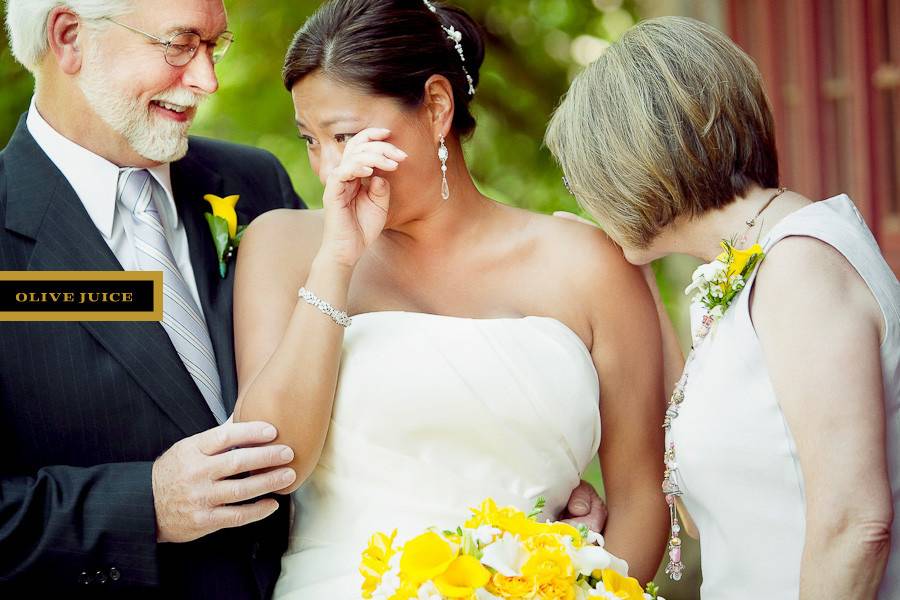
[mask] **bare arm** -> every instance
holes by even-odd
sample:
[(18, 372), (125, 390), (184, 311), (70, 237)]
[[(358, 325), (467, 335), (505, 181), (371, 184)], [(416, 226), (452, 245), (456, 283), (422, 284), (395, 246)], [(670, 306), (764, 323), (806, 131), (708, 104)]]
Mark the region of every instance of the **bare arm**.
[(832, 598), (874, 599), (883, 575), (891, 544), (892, 501), (887, 471), (884, 400), (879, 348), (882, 314), (864, 282), (844, 258), (831, 247), (814, 239), (797, 237), (782, 241), (763, 262), (754, 289), (752, 313), (775, 391), (797, 445), (806, 491), (806, 537), (802, 561), (800, 598)]
[(277, 441), (293, 448), (294, 458), (291, 464), (298, 478), (285, 492), (294, 490), (310, 475), (320, 455), (330, 420), (344, 330), (312, 306), (297, 298), (298, 282), (338, 308), (346, 307), (347, 293), (352, 270), (324, 258), (316, 258), (303, 269), (298, 279), (272, 276), (274, 258), (269, 250), (269, 236), (274, 234), (266, 221), (279, 217), (276, 212), (263, 221), (250, 226), (242, 242), (235, 283), (234, 318), (239, 395), (234, 417), (235, 421), (260, 420), (275, 424), (279, 432)]
[[(350, 281), (356, 264), (370, 243), (380, 235), (386, 218), (390, 187), (385, 179), (374, 176), (374, 169), (394, 171), (406, 155), (382, 141), (391, 133), (384, 130), (365, 130), (348, 142), (341, 164), (329, 175), (324, 196), (321, 226), (314, 225), (307, 216), (291, 222), (298, 230), (285, 232), (286, 221), (277, 222), (280, 213), (265, 215), (249, 227), (242, 242), (235, 284), (234, 318), (239, 391), (235, 420), (264, 420), (277, 426), (278, 440), (294, 449), (293, 467), (298, 478), (281, 492), (289, 493), (301, 485), (312, 472), (319, 459), (330, 421), (337, 381), (344, 329), (321, 311), (296, 296), (301, 285), (336, 308), (345, 310)], [(297, 263), (293, 271), (276, 267), (281, 262)], [(302, 241), (322, 239), (319, 245)]]
[(661, 297), (655, 275), (651, 266), (646, 264), (642, 269), (642, 273), (653, 297), (660, 326), (663, 356), (664, 390), (668, 393), (672, 391), (676, 383), (680, 378), (683, 372), (685, 359), (677, 333)]
[(660, 328), (653, 300), (639, 269), (627, 264), (603, 233), (602, 240), (605, 276), (594, 293), (592, 324), (594, 335), (592, 354), (601, 384), (601, 413), (603, 428), (600, 457), (609, 515), (605, 530), (607, 549), (629, 562), (631, 575), (643, 582), (651, 580), (657, 571), (665, 545), (667, 524), (666, 506), (660, 488), (662, 474), (663, 433), (661, 427), (664, 412), (663, 391), (663, 371)]

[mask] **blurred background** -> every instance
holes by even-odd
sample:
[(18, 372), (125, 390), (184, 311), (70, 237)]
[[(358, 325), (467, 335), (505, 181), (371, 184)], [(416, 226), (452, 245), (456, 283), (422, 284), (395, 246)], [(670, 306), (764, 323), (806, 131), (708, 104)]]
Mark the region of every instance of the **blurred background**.
[[(544, 212), (579, 209), (561, 184), (559, 171), (541, 142), (548, 118), (573, 77), (637, 20), (662, 15), (685, 15), (704, 20), (726, 32), (757, 60), (766, 81), (778, 128), (778, 142), (784, 184), (813, 198), (826, 198), (842, 192), (850, 194), (870, 225), (896, 273), (900, 271), (900, 0), (454, 0), (484, 25), (488, 49), (474, 106), (480, 127), (466, 147), (468, 163), (483, 192), (504, 202)], [(310, 170), (303, 146), (296, 136), (290, 97), (280, 83), (281, 60), (293, 33), (320, 3), (316, 0), (225, 0), (237, 43), (218, 69), (222, 87), (200, 114), (193, 133), (263, 147), (275, 153), (287, 167), (299, 193), (310, 206), (320, 206), (321, 186)], [(0, 32), (0, 146), (5, 145), (32, 94), (32, 77), (11, 58), (4, 32)], [(686, 306), (682, 292), (696, 263), (678, 256), (656, 265), (662, 294), (687, 345)], [(698, 547), (692, 543), (685, 554), (690, 570), (680, 584), (671, 584), (662, 573), (656, 578), (668, 600), (699, 599)], [(602, 490), (599, 470), (595, 464), (587, 476)]]

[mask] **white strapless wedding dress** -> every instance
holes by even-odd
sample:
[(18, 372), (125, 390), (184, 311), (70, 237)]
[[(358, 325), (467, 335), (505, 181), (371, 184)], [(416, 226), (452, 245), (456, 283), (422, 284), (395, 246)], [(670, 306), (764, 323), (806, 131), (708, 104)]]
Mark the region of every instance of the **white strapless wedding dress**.
[(358, 314), (346, 333), (339, 383), (326, 445), (316, 470), (294, 495), (295, 510), (289, 549), (284, 557), (275, 599), (359, 599), (362, 578), (357, 571), (362, 551), (373, 532), (399, 530), (398, 540), (405, 540), (431, 526), (454, 529), (487, 496), (500, 503), (530, 510), (536, 497), (545, 496), (547, 516), (559, 513), (596, 451), (600, 442), (599, 383), (590, 354), (580, 338), (560, 321), (546, 317), (473, 319), (394, 311)]

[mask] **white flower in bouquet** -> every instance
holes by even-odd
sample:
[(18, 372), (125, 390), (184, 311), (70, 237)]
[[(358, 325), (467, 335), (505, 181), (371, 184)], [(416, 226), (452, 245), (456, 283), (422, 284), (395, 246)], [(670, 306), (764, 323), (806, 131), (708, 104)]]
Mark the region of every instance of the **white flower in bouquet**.
[(474, 541), (481, 545), (491, 544), (497, 536), (502, 533), (500, 529), (490, 526), (484, 525), (470, 531)]
[(528, 554), (518, 537), (510, 533), (506, 532), (497, 540), (483, 549), (482, 564), (507, 577), (517, 577), (522, 575), (521, 570), (528, 558)]
[(612, 559), (612, 555), (601, 546), (584, 546), (576, 550), (573, 562), (576, 569), (581, 575), (589, 576), (595, 571), (600, 571), (611, 567)]
[(419, 590), (417, 600), (442, 600), (442, 596), (434, 583), (430, 581), (423, 583)]
[(585, 543), (593, 545), (605, 546), (605, 539), (601, 534), (586, 528)]
[(374, 600), (389, 600), (395, 595), (400, 588), (401, 584), (399, 567), (395, 567), (384, 574), (378, 587), (375, 591), (373, 597)]

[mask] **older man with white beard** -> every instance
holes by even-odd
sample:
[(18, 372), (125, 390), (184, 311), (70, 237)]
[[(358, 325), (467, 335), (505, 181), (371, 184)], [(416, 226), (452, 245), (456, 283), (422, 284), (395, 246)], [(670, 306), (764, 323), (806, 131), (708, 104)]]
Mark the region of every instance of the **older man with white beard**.
[(286, 543), (288, 514), (285, 498), (270, 495), (294, 481), (291, 449), (273, 442), (278, 433), (266, 423), (229, 423), (236, 396), (231, 316), (232, 268), (221, 277), (217, 252), (205, 218), (204, 194), (241, 195), (236, 214), (242, 224), (275, 207), (302, 207), (282, 166), (268, 152), (187, 136), (188, 129), (202, 100), (218, 88), (215, 67), (232, 41), (222, 0), (8, 0), (6, 18), (15, 57), (35, 75), (36, 89), (32, 104), (0, 158), (0, 270), (154, 270), (163, 272), (165, 313), (162, 322), (0, 322), (0, 597), (13, 598), (63, 592), (68, 597), (264, 598), (270, 595)]

